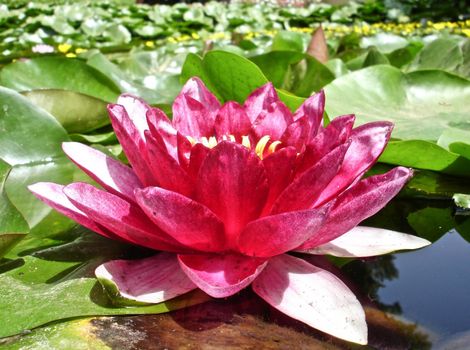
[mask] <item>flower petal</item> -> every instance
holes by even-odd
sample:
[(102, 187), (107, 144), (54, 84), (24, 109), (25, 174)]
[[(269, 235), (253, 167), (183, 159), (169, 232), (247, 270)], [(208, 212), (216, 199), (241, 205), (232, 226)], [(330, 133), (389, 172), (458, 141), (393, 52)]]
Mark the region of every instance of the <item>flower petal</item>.
[(267, 215), (271, 210), (273, 204), (279, 195), (289, 184), (292, 180), (293, 172), (298, 153), (294, 147), (286, 147), (269, 155), (263, 159), (263, 164), (266, 171), (269, 187), (268, 199), (266, 200), (266, 204), (263, 210), (262, 216)]
[(187, 169), (189, 177), (195, 181), (196, 181), (197, 176), (200, 168), (203, 162), (210, 150), (209, 148), (200, 143), (197, 143), (192, 147), (189, 160), (188, 171)]
[(235, 245), (239, 234), (248, 222), (258, 218), (267, 198), (268, 190), (266, 175), (262, 162), (254, 153), (243, 146), (232, 142), (223, 141), (210, 150), (199, 170), (196, 187), (196, 200), (208, 207), (224, 222), (227, 239), (229, 246)]
[(53, 183), (41, 182), (28, 186), (28, 189), (39, 199), (49, 206), (83, 226), (108, 238), (114, 239), (118, 238), (117, 236), (92, 220), (83, 212), (70, 202), (63, 192), (65, 186)]
[(326, 206), (320, 209), (313, 209), (301, 211), (295, 211), (264, 217), (249, 223), (240, 235), (238, 243), (238, 248), (240, 252), (246, 255), (256, 257), (271, 257), (291, 250), (297, 247), (307, 240), (312, 235), (321, 228), (322, 224), (326, 218), (329, 208)]
[(214, 125), (215, 133), (218, 139), (225, 135), (233, 135), (237, 137), (240, 137), (244, 135), (248, 135), (251, 129), (251, 123), (243, 107), (237, 103), (233, 101), (229, 101), (224, 104), (218, 113)]
[(221, 298), (231, 296), (249, 285), (259, 274), (267, 264), (266, 259), (253, 258), (235, 254), (213, 255), (204, 255), (178, 255), (179, 262), (181, 267), (188, 277), (202, 290), (211, 296), (217, 298)]
[(301, 210), (311, 208), (316, 199), (335, 176), (340, 168), (345, 154), (349, 146), (349, 142), (339, 146), (325, 156), (316, 164), (293, 181), (279, 196), (273, 206), (272, 213), (274, 214), (288, 211)]
[(123, 93), (125, 94), (120, 95), (117, 101), (117, 104), (123, 106), (131, 120), (141, 138), (144, 139), (144, 131), (149, 129), (146, 116), (147, 112), (150, 108), (146, 102), (139, 98), (127, 93)]
[(272, 83), (269, 82), (264, 85), (253, 91), (247, 98), (244, 104), (245, 110), (249, 118), (252, 123), (255, 121), (262, 111), (266, 110), (275, 102), (280, 101)]
[(390, 137), (393, 128), (393, 124), (388, 122), (373, 122), (361, 126), (353, 130), (351, 136), (351, 144), (344, 158), (343, 164), (338, 174), (322, 193), (315, 203), (315, 205), (320, 205), (328, 201), (360, 178), (376, 161), (384, 149)]
[(323, 119), (325, 100), (325, 95), (323, 89), (321, 91), (306, 99), (303, 103), (294, 114), (294, 120), (296, 121), (302, 118), (306, 118), (308, 120), (310, 127), (310, 138), (312, 138), (317, 134), (319, 129), (321, 126)]
[(114, 260), (100, 265), (95, 271), (96, 276), (103, 286), (108, 287), (110, 283), (118, 290), (121, 297), (143, 303), (160, 303), (171, 299), (188, 292), (197, 288), (197, 287), (186, 275), (181, 269), (175, 254), (167, 253), (160, 253), (151, 257), (137, 260)]
[(63, 142), (62, 148), (66, 154), (76, 165), (108, 191), (132, 201), (134, 201), (134, 190), (143, 186), (131, 168), (93, 148), (77, 142)]
[(386, 205), (402, 188), (412, 175), (412, 170), (404, 167), (397, 167), (384, 174), (366, 178), (339, 195), (322, 229), (313, 236), (298, 249), (303, 250), (309, 249), (329, 242), (340, 236), (359, 224), (360, 222), (376, 213)]
[(280, 140), (287, 127), (293, 122), (292, 114), (285, 104), (281, 100), (273, 103), (269, 106), (263, 110), (261, 112), (253, 123), (253, 131), (258, 138), (260, 138), (266, 135), (269, 136), (273, 140)]
[(285, 254), (271, 259), (266, 267), (253, 283), (253, 290), (262, 298), (272, 306), (287, 315), (305, 323), (312, 327), (341, 339), (361, 344), (367, 344), (367, 328), (364, 312), (361, 305), (354, 295), (342, 281), (329, 272), (312, 265), (303, 260)]
[(123, 106), (110, 104), (108, 107), (108, 112), (110, 116), (113, 128), (120, 143), (134, 171), (144, 186), (158, 185), (158, 181), (153, 177), (151, 172), (147, 171), (149, 167), (147, 162), (145, 148), (145, 142), (141, 137), (131, 120)]
[(209, 252), (215, 252), (223, 250), (225, 242), (224, 237), (224, 228), (223, 224), (208, 208), (197, 202), (180, 194), (157, 187), (146, 187), (148, 188), (136, 191), (136, 200), (147, 216), (158, 226), (176, 240), (184, 245), (197, 250)]
[(213, 131), (214, 123), (217, 113), (220, 108), (220, 104), (216, 97), (208, 90), (199, 78), (194, 77), (188, 80), (179, 94), (176, 98), (173, 104), (173, 123), (177, 130), (187, 136), (191, 136), (195, 138), (213, 136)]
[(190, 250), (180, 244), (163, 232), (149, 220), (137, 205), (133, 205), (121, 198), (112, 194), (98, 189), (86, 183), (72, 183), (64, 188), (63, 192), (76, 207), (86, 214), (89, 218), (103, 226), (123, 239), (142, 246), (158, 250), (173, 251)]
[(311, 254), (322, 255), (331, 255), (341, 257), (368, 257), (386, 254), (400, 250), (419, 249), (432, 243), (427, 240), (416, 236), (389, 230), (371, 227), (357, 226), (339, 237), (327, 243), (302, 252)]
[(164, 112), (157, 108), (150, 108), (147, 112), (146, 116), (150, 132), (155, 138), (155, 135), (159, 135), (164, 143), (166, 148), (168, 152), (173, 158), (177, 159), (177, 141), (176, 136), (177, 132), (168, 118)]
[(189, 177), (186, 172), (178, 163), (164, 148), (158, 141), (151, 136), (149, 132), (146, 132), (148, 157), (150, 168), (154, 178), (158, 181), (158, 185), (169, 190), (181, 193), (188, 196), (192, 193), (194, 185), (192, 181)]
[(306, 144), (310, 137), (310, 125), (307, 117), (302, 117), (289, 125), (286, 129), (281, 138), (281, 142), (286, 145), (295, 147), (298, 152), (302, 152)]

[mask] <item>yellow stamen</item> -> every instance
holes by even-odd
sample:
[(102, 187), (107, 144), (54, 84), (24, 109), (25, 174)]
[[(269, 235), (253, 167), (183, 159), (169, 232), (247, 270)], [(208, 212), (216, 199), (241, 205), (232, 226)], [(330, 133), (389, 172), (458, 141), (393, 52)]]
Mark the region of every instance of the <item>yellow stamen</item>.
[(244, 135), (246, 136), (242, 136), (242, 145), (249, 149), (251, 149), (251, 143), (249, 137), (249, 136)]
[(212, 135), (209, 139), (209, 146), (207, 147), (211, 148), (215, 147), (217, 144), (217, 139), (213, 136)]
[(268, 150), (268, 154), (274, 153), (276, 151), (276, 147), (281, 144), (281, 141), (275, 141), (269, 146)]
[(263, 159), (263, 154), (266, 146), (270, 139), (270, 138), (267, 134), (260, 139), (256, 145), (255, 149), (255, 153), (259, 156), (260, 159)]
[(196, 140), (192, 137), (190, 136), (186, 136), (187, 140), (188, 139), (192, 146), (194, 146), (196, 144)]
[(236, 142), (235, 136), (233, 135), (229, 135), (230, 141), (235, 142)]

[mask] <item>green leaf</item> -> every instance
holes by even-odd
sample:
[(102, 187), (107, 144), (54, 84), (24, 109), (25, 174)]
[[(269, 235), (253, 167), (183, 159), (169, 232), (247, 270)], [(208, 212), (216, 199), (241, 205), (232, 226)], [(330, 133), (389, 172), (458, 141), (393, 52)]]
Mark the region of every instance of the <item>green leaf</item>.
[(465, 194), (458, 193), (454, 194), (453, 199), (456, 205), (461, 208), (466, 209), (470, 209), (470, 196), (469, 194)]
[(20, 92), (42, 89), (53, 89), (66, 90), (88, 95), (107, 102), (115, 102), (120, 92), (116, 85), (107, 77), (81, 60), (59, 57), (41, 57), (22, 61), (18, 61), (8, 65), (3, 68), (0, 73), (0, 84)]
[(361, 38), (360, 46), (363, 48), (375, 47), (382, 53), (390, 53), (394, 51), (405, 47), (409, 44), (408, 40), (400, 36), (394, 34), (388, 33), (380, 33), (373, 36)]
[(26, 91), (21, 93), (26, 97), (34, 104), (46, 110), (56, 118), (68, 132), (87, 132), (109, 124), (109, 119), (106, 107), (107, 103), (103, 100), (79, 93), (65, 90), (42, 89), (40, 90)]
[(385, 64), (386, 65), (390, 64), (390, 63), (386, 56), (380, 52), (379, 52), (377, 48), (373, 47), (371, 47), (368, 51), (365, 57), (362, 67), (369, 67), (369, 66)]
[(303, 34), (290, 31), (279, 31), (273, 38), (272, 46), (272, 50), (275, 51), (281, 50), (282, 51), (296, 51), (301, 53), (305, 52), (306, 47), (306, 43), (304, 39), (304, 35)]
[(393, 141), (389, 142), (384, 152), (379, 159), (380, 162), (400, 165), (422, 169), (431, 170), (453, 175), (466, 176), (470, 177), (470, 160), (457, 154), (448, 151), (434, 143), (420, 140), (406, 140), (404, 141)]
[[(181, 78), (184, 82), (192, 76), (199, 76), (216, 96), (223, 101), (233, 100), (242, 103), (252, 91), (268, 82), (268, 80), (259, 67), (249, 60), (241, 56), (232, 53), (221, 51), (211, 51), (205, 55), (203, 59), (198, 62), (196, 57), (189, 55), (188, 66), (184, 65), (182, 71)], [(304, 100), (281, 90), (278, 90), (279, 97), (291, 110), (295, 110)]]
[[(100, 315), (148, 314), (159, 313), (188, 306), (208, 300), (208, 296), (198, 290), (167, 302), (148, 306), (126, 307), (119, 308), (113, 305), (94, 276), (94, 271), (97, 266), (105, 261), (121, 257), (133, 251), (132, 247), (102, 237), (90, 232), (81, 230), (65, 235), (50, 235), (46, 230), (41, 233), (42, 237), (33, 237), (24, 240), (7, 256), (13, 268), (0, 275), (0, 307), (1, 311), (0, 316), (0, 337), (10, 336), (53, 321), (83, 316)], [(134, 255), (143, 253), (135, 250)], [(16, 268), (13, 261), (19, 261)]]
[(453, 71), (459, 65), (463, 63), (463, 56), (459, 44), (456, 40), (444, 38), (439, 38), (426, 45), (418, 54), (410, 66), (410, 70), (439, 69), (450, 71)]
[(334, 116), (352, 113), (356, 113), (358, 124), (379, 120), (388, 120), (394, 122), (395, 126), (392, 137), (399, 139), (419, 139), (436, 141), (444, 130), (450, 127), (466, 130), (470, 129), (470, 123), (468, 117), (470, 113), (470, 81), (442, 71), (433, 70), (425, 71), (419, 71), (406, 74), (394, 67), (381, 65), (366, 68), (338, 78), (325, 87), (326, 99), (326, 110), (330, 116)]
[[(61, 143), (69, 140), (66, 132), (56, 120), (50, 114), (34, 105), (24, 97), (12, 90), (0, 87), (0, 129), (4, 132), (0, 133), (0, 158), (13, 166), (5, 183), (5, 190), (11, 202), (21, 213), (31, 228), (37, 225), (51, 213), (51, 209), (40, 202), (27, 190), (26, 186), (39, 181), (51, 181), (61, 183), (67, 183), (73, 180), (76, 167), (64, 157), (61, 148)], [(52, 231), (62, 229), (63, 225), (67, 225), (70, 221), (56, 216), (56, 222), (48, 229)]]
[(16, 208), (11, 203), (4, 191), (4, 184), (11, 168), (8, 164), (0, 160), (0, 258), (14, 245), (17, 243), (28, 233), (29, 229), (28, 224)]
[(455, 227), (455, 223), (453, 217), (451, 208), (441, 208), (427, 207), (420, 210), (410, 213), (407, 218), (409, 224), (420, 237), (424, 237), (432, 242), (437, 240), (450, 230)]

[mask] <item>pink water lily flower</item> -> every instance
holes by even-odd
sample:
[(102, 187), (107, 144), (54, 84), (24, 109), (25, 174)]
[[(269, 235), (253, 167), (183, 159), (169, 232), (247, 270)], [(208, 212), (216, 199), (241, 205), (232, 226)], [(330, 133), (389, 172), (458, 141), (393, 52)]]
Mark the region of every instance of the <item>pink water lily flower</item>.
[(161, 251), (148, 258), (130, 261), (120, 260), (107, 262), (96, 269), (96, 276), (107, 284), (114, 283), (122, 297), (145, 303), (160, 303), (198, 288), (215, 298), (228, 297), (250, 285), (257, 294), (276, 309), (317, 329), (343, 339), (362, 344), (367, 343), (367, 329), (363, 309), (354, 295), (335, 275), (288, 253), (292, 251), (353, 257), (378, 255), (397, 250), (419, 248), (430, 243), (424, 239), (391, 231), (356, 226), (364, 219), (374, 214), (396, 195), (412, 174), (410, 169), (398, 167), (385, 174), (360, 179), (381, 154), (390, 136), (392, 125), (387, 122), (373, 122), (353, 129), (354, 115), (335, 117), (327, 127), (323, 127), (324, 93), (320, 92), (307, 99), (293, 115), (269, 83), (255, 90), (242, 105), (232, 101), (222, 105), (198, 78), (193, 78), (186, 83), (173, 105), (173, 121), (169, 120), (163, 112), (128, 94), (122, 95), (115, 104), (108, 107), (113, 127), (131, 166), (125, 165), (88, 146), (72, 142), (63, 143), (63, 148), (68, 157), (104, 189), (99, 189), (87, 183), (73, 183), (66, 186), (50, 183), (40, 183), (30, 186), (30, 190), (44, 202), (84, 226), (104, 236)]

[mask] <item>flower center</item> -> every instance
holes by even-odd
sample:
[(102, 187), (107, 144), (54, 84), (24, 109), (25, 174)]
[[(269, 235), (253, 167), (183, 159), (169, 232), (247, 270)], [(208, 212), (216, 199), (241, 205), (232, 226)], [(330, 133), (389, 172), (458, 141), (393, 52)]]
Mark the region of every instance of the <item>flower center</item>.
[[(270, 136), (266, 135), (261, 137), (255, 145), (254, 150), (258, 157), (262, 159), (270, 154), (274, 153), (277, 149), (280, 144), (281, 146), (281, 141), (277, 140), (270, 143)], [(190, 141), (191, 145), (195, 145), (196, 143), (200, 143), (209, 148), (214, 148), (218, 143), (218, 142), (215, 136), (207, 137), (202, 137), (198, 140), (197, 140), (190, 136), (186, 137)], [(243, 135), (241, 140), (241, 144), (250, 150), (253, 150), (253, 148), (249, 136)], [(237, 142), (234, 135), (222, 135), (222, 140), (226, 141)]]

